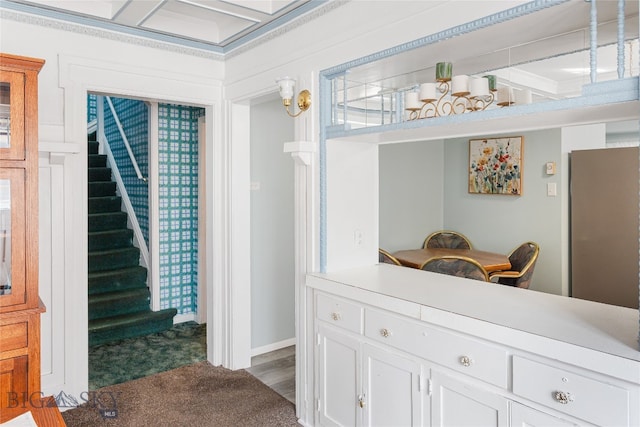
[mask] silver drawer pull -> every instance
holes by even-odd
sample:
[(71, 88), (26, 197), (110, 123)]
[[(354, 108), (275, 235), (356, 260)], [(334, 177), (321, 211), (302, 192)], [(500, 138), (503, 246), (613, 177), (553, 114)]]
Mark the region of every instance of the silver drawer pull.
[(573, 401), (574, 400), (572, 394), (567, 392), (560, 391), (556, 391), (554, 395), (556, 401), (562, 404), (568, 404), (568, 403)]
[(382, 336), (388, 338), (390, 335), (391, 337), (391, 331), (385, 328), (384, 328), (380, 330), (381, 337)]
[(332, 312), (331, 314), (331, 318), (335, 321), (337, 321), (341, 320), (341, 314), (337, 312)]
[(473, 361), (470, 357), (466, 356), (462, 356), (461, 358), (460, 356), (460, 362), (463, 366), (468, 367), (473, 363)]

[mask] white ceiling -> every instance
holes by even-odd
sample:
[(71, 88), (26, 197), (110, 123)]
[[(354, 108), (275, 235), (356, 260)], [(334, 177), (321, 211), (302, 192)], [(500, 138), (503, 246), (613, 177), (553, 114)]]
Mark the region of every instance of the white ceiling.
[(281, 26), (298, 16), (326, 2), (324, 0), (131, 0), (5, 0), (2, 5), (27, 12), (97, 27), (205, 49), (220, 53), (225, 53), (268, 31)]

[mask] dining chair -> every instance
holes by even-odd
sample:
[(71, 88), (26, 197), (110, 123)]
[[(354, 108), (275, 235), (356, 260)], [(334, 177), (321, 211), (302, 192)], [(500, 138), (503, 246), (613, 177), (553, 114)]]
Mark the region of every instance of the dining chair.
[(466, 236), (458, 232), (447, 230), (441, 230), (430, 234), (424, 241), (423, 248), (441, 248), (464, 249), (472, 249), (472, 245)]
[(422, 270), (478, 280), (488, 282), (489, 278), (487, 271), (482, 265), (475, 260), (464, 256), (446, 255), (448, 256), (435, 257), (428, 260), (421, 266)]
[(490, 280), (499, 284), (527, 289), (530, 285), (534, 269), (540, 251), (538, 243), (533, 242), (525, 242), (513, 250), (508, 257), (511, 264), (511, 270), (494, 272), (490, 274)]
[(392, 255), (387, 251), (381, 248), (379, 248), (379, 262), (381, 263), (385, 263), (398, 265), (402, 265), (399, 260)]

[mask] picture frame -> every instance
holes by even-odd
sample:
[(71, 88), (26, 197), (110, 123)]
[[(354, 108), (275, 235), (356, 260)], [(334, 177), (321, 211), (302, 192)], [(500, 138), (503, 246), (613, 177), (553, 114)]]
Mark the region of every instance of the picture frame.
[(500, 137), (469, 140), (469, 157), (468, 192), (472, 194), (497, 194), (518, 196), (522, 195), (523, 147), (523, 136), (512, 136), (510, 137)]

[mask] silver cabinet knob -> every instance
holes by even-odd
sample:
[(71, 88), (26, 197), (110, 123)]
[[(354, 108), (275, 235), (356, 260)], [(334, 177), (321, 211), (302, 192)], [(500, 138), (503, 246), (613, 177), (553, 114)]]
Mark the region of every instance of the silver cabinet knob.
[(391, 335), (391, 331), (385, 328), (384, 328), (380, 330), (380, 334), (384, 337), (387, 338)]
[(568, 404), (568, 403), (573, 401), (573, 397), (571, 393), (566, 392), (562, 391), (555, 391), (554, 396), (556, 401), (562, 404)]
[(332, 312), (331, 314), (331, 318), (335, 321), (341, 320), (341, 314), (337, 312)]
[(462, 356), (461, 358), (460, 356), (460, 362), (463, 366), (468, 367), (473, 363), (473, 361), (470, 357), (466, 356)]

